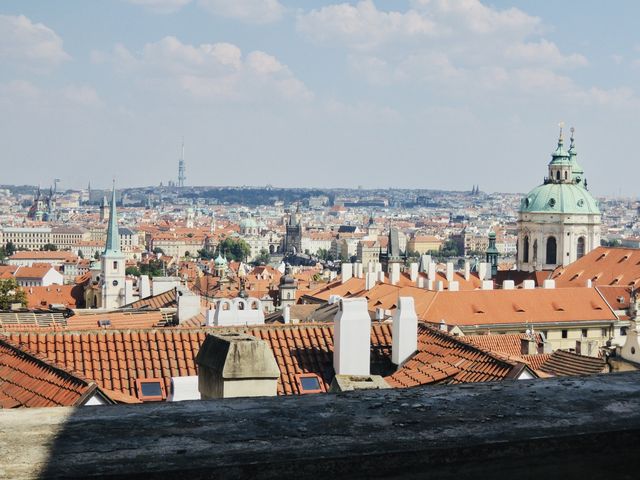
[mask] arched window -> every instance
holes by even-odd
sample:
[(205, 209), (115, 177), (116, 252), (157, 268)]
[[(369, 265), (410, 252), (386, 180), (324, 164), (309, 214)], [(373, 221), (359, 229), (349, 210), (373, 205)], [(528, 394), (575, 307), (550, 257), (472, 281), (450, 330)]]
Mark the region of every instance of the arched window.
[(579, 237), (577, 241), (577, 260), (585, 255), (585, 238), (583, 237)]
[(537, 264), (538, 254), (538, 244), (537, 239), (535, 239), (533, 245), (533, 260), (534, 264)]
[(528, 264), (529, 260), (529, 237), (525, 235), (523, 243), (523, 262)]
[(568, 172), (566, 170), (564, 173), (564, 180), (567, 180), (568, 176)]
[(557, 243), (555, 237), (550, 237), (547, 239), (546, 250), (546, 264), (557, 264)]
[(560, 172), (558, 169), (556, 172), (556, 180), (560, 180)]

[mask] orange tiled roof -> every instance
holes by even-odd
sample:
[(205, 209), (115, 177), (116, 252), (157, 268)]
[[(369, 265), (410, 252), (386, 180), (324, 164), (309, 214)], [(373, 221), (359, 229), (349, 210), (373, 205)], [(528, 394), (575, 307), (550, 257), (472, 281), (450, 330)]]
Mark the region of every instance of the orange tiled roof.
[[(207, 333), (226, 331), (237, 331), (252, 335), (269, 343), (278, 364), (281, 374), (278, 384), (279, 395), (299, 394), (299, 389), (296, 375), (303, 373), (315, 373), (320, 377), (322, 389), (327, 391), (333, 378), (333, 324), (298, 324), (294, 325), (268, 325), (256, 327), (212, 328), (169, 328), (157, 329), (47, 332), (14, 332), (9, 334), (14, 341), (24, 344), (32, 350), (83, 374), (98, 383), (104, 389), (118, 391), (137, 397), (135, 379), (140, 378), (163, 378), (168, 390), (171, 376), (197, 375), (195, 357)], [(457, 381), (486, 381), (505, 377), (515, 365), (431, 328), (420, 326), (420, 351), (417, 361), (424, 364), (428, 356), (436, 362), (435, 369), (441, 368), (443, 363), (459, 356), (466, 361), (462, 364), (453, 362), (458, 371)], [(391, 324), (373, 324), (371, 332), (372, 361), (382, 373), (393, 371), (390, 363), (391, 347)], [(425, 384), (443, 379), (419, 377)], [(404, 385), (401, 375), (394, 385)]]
[[(507, 355), (516, 356), (522, 355), (521, 346), (521, 340), (529, 338), (529, 334), (524, 333), (520, 334), (501, 334), (479, 335), (465, 335), (461, 340), (492, 351), (503, 353)], [(534, 338), (539, 348), (543, 342), (540, 334), (536, 333)]]
[(75, 406), (80, 405), (97, 389), (97, 385), (93, 382), (88, 381), (35, 355), (26, 349), (15, 344), (4, 337), (0, 335), (0, 408), (67, 406)]
[(513, 376), (523, 365), (485, 352), (470, 344), (463, 342), (457, 338), (440, 331), (424, 325), (419, 325), (418, 350), (412, 357), (403, 364), (401, 368), (385, 379), (393, 387), (409, 387), (433, 383), (455, 383), (496, 381)]
[(588, 279), (595, 285), (602, 286), (607, 285), (630, 286), (640, 286), (640, 249), (613, 247), (598, 247), (586, 255), (565, 267), (560, 267), (553, 272), (552, 278), (556, 280), (557, 286), (585, 286)]
[(148, 297), (134, 302), (126, 306), (134, 309), (147, 308), (157, 309), (162, 308), (177, 308), (177, 303), (176, 292), (174, 288), (168, 291), (154, 296)]
[(556, 350), (551, 354), (549, 359), (542, 364), (540, 368), (542, 371), (555, 376), (569, 376), (588, 375), (601, 373), (605, 371), (606, 364), (603, 359), (596, 357), (583, 356), (571, 352), (560, 350)]

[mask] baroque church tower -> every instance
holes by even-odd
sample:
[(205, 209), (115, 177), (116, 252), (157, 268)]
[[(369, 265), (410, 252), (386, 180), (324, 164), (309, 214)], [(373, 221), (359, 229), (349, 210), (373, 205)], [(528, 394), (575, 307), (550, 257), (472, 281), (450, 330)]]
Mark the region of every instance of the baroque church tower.
[(126, 266), (125, 257), (121, 250), (117, 218), (115, 183), (112, 190), (112, 196), (109, 214), (109, 220), (107, 234), (106, 246), (101, 258), (101, 278), (102, 298), (101, 307), (107, 309), (114, 309), (122, 307), (124, 303), (125, 271)]
[(574, 140), (574, 128), (571, 129), (570, 147), (568, 151), (564, 149), (564, 141), (561, 127), (557, 147), (548, 166), (548, 176), (544, 180), (543, 184), (535, 188), (522, 199), (518, 215), (517, 269), (523, 271), (552, 270), (559, 266), (565, 266), (583, 256), (600, 245), (600, 236), (601, 214), (597, 202), (589, 192), (583, 170), (577, 161), (577, 153)]

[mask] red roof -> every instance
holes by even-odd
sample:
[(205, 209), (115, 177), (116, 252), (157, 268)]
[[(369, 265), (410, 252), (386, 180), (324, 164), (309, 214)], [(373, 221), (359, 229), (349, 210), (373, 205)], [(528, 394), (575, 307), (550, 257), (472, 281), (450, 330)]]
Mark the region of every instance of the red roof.
[(97, 389), (97, 385), (93, 382), (88, 381), (35, 355), (26, 349), (15, 344), (4, 337), (0, 336), (0, 408), (67, 406), (73, 406), (82, 405)]
[(587, 280), (591, 280), (593, 285), (603, 286), (605, 285), (632, 286), (640, 284), (640, 249), (612, 247), (598, 247), (586, 255), (565, 267), (560, 267), (553, 272), (552, 278), (556, 280), (556, 286), (586, 286)]

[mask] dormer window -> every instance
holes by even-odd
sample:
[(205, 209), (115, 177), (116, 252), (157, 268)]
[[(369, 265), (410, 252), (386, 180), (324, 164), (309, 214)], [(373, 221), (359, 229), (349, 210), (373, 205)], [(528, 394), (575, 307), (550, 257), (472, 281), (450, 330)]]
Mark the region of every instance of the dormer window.
[(163, 401), (166, 399), (166, 394), (163, 380), (159, 378), (151, 378), (149, 379), (137, 379), (136, 382), (138, 397), (142, 402)]
[(308, 374), (299, 374), (295, 376), (297, 380), (300, 394), (305, 394), (322, 393), (323, 391), (320, 377), (315, 374), (312, 373)]

